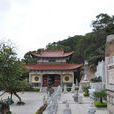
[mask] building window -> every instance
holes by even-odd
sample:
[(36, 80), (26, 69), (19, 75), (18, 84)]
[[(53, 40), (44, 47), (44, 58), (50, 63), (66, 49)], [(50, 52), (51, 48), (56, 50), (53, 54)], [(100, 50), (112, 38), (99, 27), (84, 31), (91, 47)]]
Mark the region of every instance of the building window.
[(36, 76), (34, 79), (36, 81), (40, 80), (38, 79), (40, 78)]
[(66, 81), (69, 81), (69, 77), (67, 75), (65, 78)]
[(55, 62), (57, 61), (53, 59), (48, 61), (51, 63)]

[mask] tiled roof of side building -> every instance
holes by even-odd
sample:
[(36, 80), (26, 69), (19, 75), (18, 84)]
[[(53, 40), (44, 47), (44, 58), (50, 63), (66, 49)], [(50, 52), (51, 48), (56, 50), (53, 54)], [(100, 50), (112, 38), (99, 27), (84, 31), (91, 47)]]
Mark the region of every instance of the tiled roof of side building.
[(84, 65), (82, 64), (32, 64), (30, 65), (24, 65), (25, 68), (32, 70), (71, 70), (76, 69)]
[(42, 51), (39, 55), (39, 53), (30, 52), (31, 54), (32, 55), (38, 57), (65, 57), (69, 56), (73, 54), (73, 51), (68, 53), (64, 53), (64, 50), (62, 49), (58, 50), (42, 50)]

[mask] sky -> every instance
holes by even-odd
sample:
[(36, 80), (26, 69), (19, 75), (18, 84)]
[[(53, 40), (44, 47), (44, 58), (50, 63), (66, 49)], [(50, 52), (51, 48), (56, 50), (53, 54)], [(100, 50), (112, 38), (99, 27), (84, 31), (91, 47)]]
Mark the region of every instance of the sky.
[(95, 20), (96, 15), (100, 14), (101, 13), (106, 13), (110, 15), (110, 16), (114, 15), (114, 0), (0, 0), (0, 41), (10, 41), (15, 45), (17, 54), (19, 58), (23, 58), (24, 54), (29, 51), (36, 50), (40, 48), (45, 48), (48, 43), (51, 43), (65, 39), (66, 39), (70, 36), (79, 35), (83, 35), (87, 33), (92, 31), (92, 27), (91, 24), (93, 20)]

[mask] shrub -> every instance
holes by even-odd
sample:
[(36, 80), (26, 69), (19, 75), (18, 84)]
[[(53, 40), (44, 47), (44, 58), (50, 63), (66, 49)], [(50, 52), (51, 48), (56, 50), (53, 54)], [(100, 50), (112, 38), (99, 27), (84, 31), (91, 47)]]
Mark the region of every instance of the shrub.
[(6, 114), (12, 114), (11, 111), (7, 111), (9, 112), (6, 112)]
[(104, 103), (96, 102), (94, 103), (95, 107), (100, 108), (102, 108), (107, 107), (107, 103)]
[(47, 106), (47, 104), (45, 104), (39, 108), (36, 112), (35, 114), (43, 114), (43, 113)]
[(85, 94), (89, 94), (89, 92), (90, 86), (85, 86), (84, 88), (83, 86), (83, 91)]
[(33, 88), (30, 90), (34, 91), (38, 91), (39, 93), (40, 89), (41, 88)]
[(87, 97), (90, 95), (85, 93), (83, 94), (86, 98)]
[(39, 92), (40, 90), (40, 88), (35, 88), (29, 87), (31, 88), (27, 88), (23, 91), (28, 91)]
[(66, 88), (69, 93), (71, 90), (71, 88)]
[(75, 90), (79, 90), (78, 86), (76, 89), (75, 87)]
[(93, 78), (90, 80), (90, 81), (94, 83), (97, 82), (102, 82), (102, 80), (101, 76)]

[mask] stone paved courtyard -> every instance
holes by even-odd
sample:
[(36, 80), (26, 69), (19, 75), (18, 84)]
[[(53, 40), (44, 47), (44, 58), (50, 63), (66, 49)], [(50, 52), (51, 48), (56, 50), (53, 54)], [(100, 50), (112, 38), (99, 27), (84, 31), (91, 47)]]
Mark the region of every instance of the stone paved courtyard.
[[(72, 97), (72, 94), (70, 93), (66, 93), (68, 94), (62, 94), (61, 99), (59, 103), (58, 111), (57, 114), (63, 114), (63, 110), (65, 109), (65, 103), (64, 105), (61, 101), (64, 99), (68, 99), (67, 100), (69, 104), (69, 106), (71, 109), (72, 114), (87, 114), (88, 110), (88, 108), (90, 105), (90, 101), (89, 97), (83, 97), (83, 103), (81, 104), (75, 103)], [(94, 114), (107, 114), (107, 109), (105, 108), (101, 109), (96, 109), (96, 113)]]
[[(26, 104), (22, 106), (17, 106), (16, 103), (18, 100), (14, 95), (13, 98), (15, 102), (14, 104), (10, 106), (10, 108), (12, 112), (12, 114), (35, 114), (36, 110), (43, 104), (43, 100), (42, 100), (44, 95), (46, 95), (46, 93), (30, 92), (26, 92), (22, 93), (19, 93), (19, 94), (22, 98), (22, 99)], [(70, 109), (71, 107), (72, 113), (73, 114), (87, 114), (88, 108), (90, 104), (89, 105), (90, 99), (88, 98), (83, 97), (83, 104), (79, 104), (74, 102), (72, 96), (72, 94), (70, 93), (66, 93), (68, 94), (62, 94), (61, 98), (59, 102), (57, 114), (63, 114), (63, 110), (65, 109), (65, 104), (64, 104), (61, 102), (65, 99), (67, 99), (67, 100), (69, 104)], [(105, 109), (97, 109), (96, 113), (94, 114), (107, 114), (107, 110)], [(2, 96), (2, 99), (4, 99), (8, 97), (9, 95), (10, 94), (5, 94), (7, 95)]]

